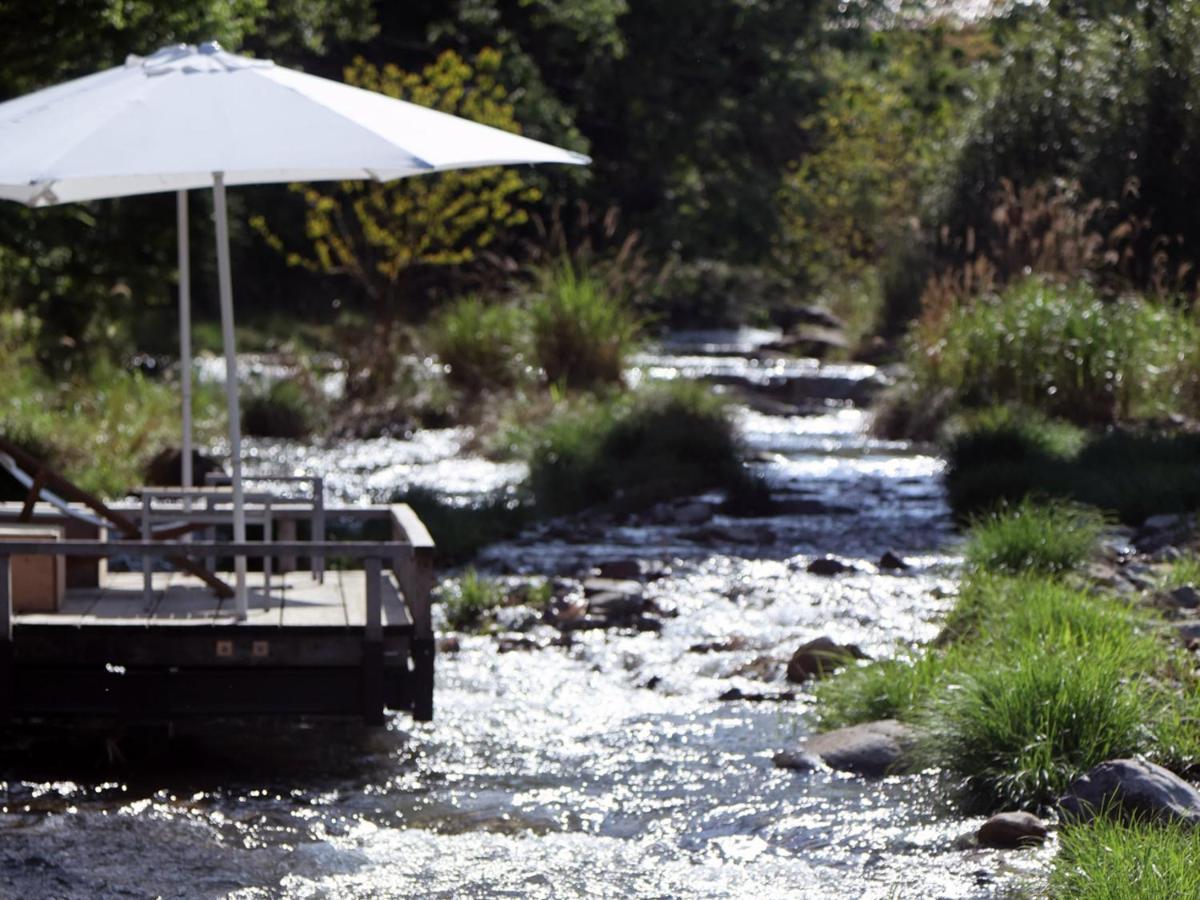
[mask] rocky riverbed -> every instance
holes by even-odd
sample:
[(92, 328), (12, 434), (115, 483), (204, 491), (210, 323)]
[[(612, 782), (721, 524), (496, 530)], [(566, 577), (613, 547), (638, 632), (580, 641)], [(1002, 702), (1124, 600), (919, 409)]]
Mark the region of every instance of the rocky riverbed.
[[(638, 378), (706, 378), (738, 397), (738, 424), (753, 463), (780, 502), (776, 514), (750, 519), (723, 516), (714, 497), (691, 498), (623, 519), (587, 517), (541, 525), (482, 556), (480, 571), (514, 582), (548, 576), (558, 586), (550, 615), (512, 606), (494, 635), (455, 635), (439, 658), (435, 722), (422, 726), (396, 716), (382, 732), (319, 726), (182, 735), (136, 775), (98, 760), (91, 779), (55, 760), (31, 757), (8, 773), (0, 893), (25, 897), (306, 897), (451, 896), (986, 897), (1005, 895), (1042, 867), (1054, 844), (1019, 852), (983, 849), (970, 838), (982, 822), (953, 813), (938, 775), (864, 776), (817, 765), (802, 771), (777, 767), (774, 756), (809, 737), (810, 685), (785, 678), (797, 647), (819, 637), (877, 658), (933, 637), (958, 581), (955, 537), (942, 496), (940, 461), (914, 447), (869, 439), (863, 405), (887, 377), (871, 367), (759, 359), (753, 337), (708, 335), (675, 342), (639, 360)], [(470, 434), (448, 430), (326, 447), (257, 441), (250, 444), (259, 471), (323, 470), (334, 499), (370, 500), (417, 483), (462, 500), (517, 482), (524, 471), (464, 455)]]

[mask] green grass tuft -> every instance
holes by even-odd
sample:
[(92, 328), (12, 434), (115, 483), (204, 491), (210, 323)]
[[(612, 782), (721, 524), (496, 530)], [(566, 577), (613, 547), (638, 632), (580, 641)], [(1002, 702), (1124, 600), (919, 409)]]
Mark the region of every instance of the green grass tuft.
[(520, 380), (525, 364), (525, 336), (529, 329), (529, 317), (517, 307), (500, 303), (489, 303), (477, 296), (466, 296), (454, 302), (434, 319), (427, 332), (432, 349), (447, 368), (447, 379), (456, 386), (470, 391), (491, 390), (511, 387)]
[(1089, 824), (1064, 828), (1059, 835), (1059, 852), (1054, 861), (1048, 882), (1048, 896), (1076, 900), (1164, 900), (1168, 898), (1200, 897), (1200, 868), (1195, 864), (1200, 857), (1200, 830), (1179, 824), (1121, 823), (1101, 818)]
[(535, 358), (544, 371), (548, 383), (574, 389), (587, 389), (620, 384), (624, 376), (625, 360), (640, 332), (639, 322), (621, 299), (610, 295), (602, 283), (585, 272), (581, 273), (568, 263), (564, 263), (543, 274), (541, 287), (535, 294), (529, 307)]
[(972, 523), (965, 555), (969, 566), (978, 570), (1010, 574), (1035, 573), (1051, 575), (1069, 572), (1081, 566), (1096, 549), (1104, 526), (1103, 517), (1093, 510), (1081, 506), (1062, 503), (1038, 503), (1024, 499), (1017, 506), (977, 518)]

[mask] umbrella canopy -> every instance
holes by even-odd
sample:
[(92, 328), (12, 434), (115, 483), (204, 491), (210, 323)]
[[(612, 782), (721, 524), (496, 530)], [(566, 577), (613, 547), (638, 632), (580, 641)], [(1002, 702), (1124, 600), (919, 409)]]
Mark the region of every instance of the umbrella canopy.
[(146, 58), (133, 56), (120, 66), (0, 104), (0, 197), (35, 206), (213, 186), (213, 172), (222, 172), (226, 185), (302, 181), (367, 179), (385, 181), (416, 174), (460, 168), (521, 163), (587, 164), (587, 157), (540, 142), (366, 90), (230, 53), (213, 44), (169, 46)]
[[(213, 189), (220, 297), (231, 449), (234, 541), (245, 542), (245, 528), (226, 198), (225, 185), (324, 180), (387, 180), (451, 169), (525, 163), (588, 164), (585, 156), (393, 98), (224, 51), (217, 43), (168, 46), (148, 57), (130, 56), (123, 65), (0, 104), (0, 197), (35, 207), (168, 191), (179, 191), (181, 350), (184, 390), (184, 474), (190, 480), (190, 355), (186, 190), (194, 188)], [(246, 613), (245, 558), (237, 559), (237, 597), (239, 616)]]

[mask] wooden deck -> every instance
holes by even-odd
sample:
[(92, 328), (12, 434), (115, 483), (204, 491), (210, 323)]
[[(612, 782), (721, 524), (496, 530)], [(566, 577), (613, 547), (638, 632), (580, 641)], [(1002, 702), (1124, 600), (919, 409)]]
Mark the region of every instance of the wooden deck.
[[(13, 626), (45, 625), (78, 627), (102, 625), (136, 627), (190, 625), (236, 625), (232, 599), (220, 599), (197, 578), (180, 572), (154, 573), (152, 600), (146, 604), (142, 573), (106, 573), (101, 587), (69, 589), (58, 613), (16, 613)], [(250, 599), (248, 614), (241, 626), (277, 626), (283, 628), (340, 627), (362, 629), (366, 626), (366, 577), (362, 570), (334, 570), (327, 573), (322, 584), (306, 571), (273, 576), (270, 594), (263, 592), (261, 573), (249, 573)], [(412, 623), (395, 579), (385, 574), (381, 582), (382, 622), (385, 632), (390, 628), (409, 628)], [(217, 573), (220, 578), (232, 579), (228, 573)]]
[[(409, 712), (418, 721), (432, 718), (434, 648), (429, 606), (432, 583), (432, 541), (407, 506), (355, 509), (357, 515), (373, 514), (392, 522), (392, 541), (248, 543), (84, 540), (0, 542), (0, 720), (25, 721), (68, 718), (163, 721), (187, 717), (274, 716), (352, 716), (380, 725), (387, 709)], [(245, 557), (283, 559), (310, 556), (357, 561), (361, 568), (328, 570), (321, 581), (308, 570), (274, 575), (266, 592), (261, 572), (250, 572), (247, 616), (238, 618), (234, 599), (222, 599), (195, 576), (166, 569), (166, 560)], [(59, 611), (48, 613), (15, 612), (22, 599), (12, 595), (10, 558), (24, 554), (91, 561), (100, 576), (67, 589)], [(142, 573), (105, 573), (101, 560), (140, 557), (165, 570), (155, 573), (147, 595)]]

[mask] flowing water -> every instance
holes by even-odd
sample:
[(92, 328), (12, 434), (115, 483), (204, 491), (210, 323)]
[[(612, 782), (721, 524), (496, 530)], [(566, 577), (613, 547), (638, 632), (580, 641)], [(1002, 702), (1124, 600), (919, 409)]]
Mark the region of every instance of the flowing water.
[[(748, 897), (993, 897), (1018, 889), (1051, 850), (1004, 854), (967, 847), (961, 839), (978, 825), (946, 808), (947, 786), (933, 774), (870, 780), (829, 772), (800, 774), (773, 768), (771, 756), (807, 735), (808, 693), (782, 704), (717, 700), (730, 687), (767, 694), (785, 686), (735, 671), (762, 656), (784, 661), (798, 643), (824, 633), (880, 657), (931, 637), (955, 586), (957, 561), (936, 458), (864, 435), (864, 413), (849, 402), (876, 373), (868, 367), (762, 363), (719, 334), (639, 359), (641, 378), (702, 377), (727, 386), (750, 386), (770, 401), (737, 407), (739, 426), (755, 464), (789, 512), (767, 518), (673, 522), (669, 515), (546, 526), (487, 552), (481, 566), (499, 572), (574, 573), (604, 559), (646, 559), (660, 575), (646, 590), (661, 607), (678, 610), (659, 633), (585, 632), (569, 645), (501, 654), (493, 637), (465, 637), (458, 652), (439, 656), (435, 722), (419, 725), (397, 716), (382, 730), (323, 725), (251, 728), (234, 724), (179, 738), (155, 750), (136, 771), (77, 753), (51, 759), (34, 750), (10, 767), (0, 826), (0, 895), (16, 897)], [(255, 471), (324, 470), (333, 500), (360, 501), (418, 483), (461, 498), (519, 482), (523, 470), (464, 456), (465, 430), (322, 447), (251, 443)], [(857, 571), (832, 579), (807, 574), (807, 562), (826, 553), (855, 564)], [(913, 564), (902, 574), (881, 573), (874, 563), (890, 548)], [(690, 648), (733, 638), (736, 650), (700, 653)]]

